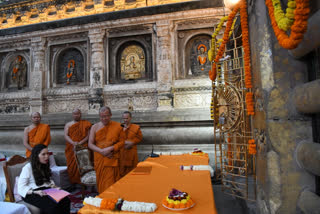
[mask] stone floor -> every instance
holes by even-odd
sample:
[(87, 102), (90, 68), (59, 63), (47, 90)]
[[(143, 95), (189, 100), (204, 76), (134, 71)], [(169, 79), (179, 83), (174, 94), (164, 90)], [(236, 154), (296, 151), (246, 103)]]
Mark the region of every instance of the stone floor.
[(242, 205), (238, 199), (230, 195), (226, 194), (223, 192), (222, 191), (222, 186), (220, 185), (213, 185), (214, 197), (217, 210), (219, 214), (245, 214), (246, 212), (245, 208)]
[(257, 214), (255, 210), (255, 206), (253, 202), (249, 204), (250, 207), (248, 208), (246, 201), (224, 193), (222, 190), (222, 185), (218, 185), (214, 184), (213, 187), (214, 197), (216, 206), (218, 213), (219, 214)]

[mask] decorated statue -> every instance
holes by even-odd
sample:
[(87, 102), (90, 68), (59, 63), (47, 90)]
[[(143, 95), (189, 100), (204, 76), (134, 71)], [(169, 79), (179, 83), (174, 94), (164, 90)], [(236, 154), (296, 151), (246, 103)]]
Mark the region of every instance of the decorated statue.
[(198, 53), (199, 52), (197, 60), (201, 68), (201, 71), (204, 71), (205, 64), (207, 63), (207, 53), (206, 55), (207, 48), (204, 44), (200, 44), (197, 49), (198, 49)]
[(26, 83), (27, 67), (25, 59), (22, 56), (18, 55), (14, 61), (11, 75), (11, 82), (10, 86), (17, 87), (18, 89), (19, 90), (26, 86), (27, 85)]
[(70, 61), (69, 59), (68, 66), (66, 72), (66, 81), (67, 79), (66, 83), (69, 84), (70, 84), (71, 80), (73, 82), (77, 82), (77, 79), (75, 66), (75, 62), (72, 58)]

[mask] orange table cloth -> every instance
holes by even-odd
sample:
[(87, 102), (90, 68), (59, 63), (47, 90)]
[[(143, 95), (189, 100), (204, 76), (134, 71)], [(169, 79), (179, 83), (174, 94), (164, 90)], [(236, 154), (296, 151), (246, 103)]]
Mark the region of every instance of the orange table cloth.
[[(133, 201), (155, 203), (158, 208), (154, 213), (173, 213), (212, 214), (217, 214), (211, 182), (210, 171), (184, 171), (180, 170), (180, 165), (208, 165), (209, 160), (207, 156), (197, 156), (186, 154), (183, 155), (161, 156), (157, 158), (149, 158), (145, 161), (138, 164), (138, 166), (152, 166), (151, 174), (134, 174), (132, 171), (98, 196), (101, 198), (118, 198), (120, 197), (128, 201)], [(174, 188), (188, 193), (196, 204), (195, 206), (189, 209), (181, 211), (172, 211), (162, 206), (162, 200), (168, 195), (172, 188)], [(114, 211), (104, 210), (90, 205), (86, 205), (77, 212), (83, 214), (98, 214), (115, 213)], [(122, 211), (119, 213), (134, 213), (132, 212)]]

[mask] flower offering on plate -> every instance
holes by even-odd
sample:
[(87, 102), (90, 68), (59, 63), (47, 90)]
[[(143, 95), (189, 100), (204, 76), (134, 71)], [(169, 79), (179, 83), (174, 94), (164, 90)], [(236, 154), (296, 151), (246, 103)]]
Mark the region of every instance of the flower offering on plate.
[(205, 153), (201, 150), (197, 148), (195, 148), (191, 154), (194, 155), (204, 155)]
[(178, 190), (173, 188), (170, 192), (168, 196), (167, 196), (163, 199), (162, 204), (165, 208), (172, 210), (183, 210), (187, 209), (192, 208), (195, 204), (188, 193), (184, 192)]

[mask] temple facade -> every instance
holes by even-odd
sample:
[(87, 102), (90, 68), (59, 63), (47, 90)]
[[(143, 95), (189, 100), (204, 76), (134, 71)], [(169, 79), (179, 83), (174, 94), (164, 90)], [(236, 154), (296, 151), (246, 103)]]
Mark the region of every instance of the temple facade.
[[(39, 0), (35, 1), (19, 0), (2, 0), (0, 6), (0, 149), (4, 155), (25, 154), (23, 143), (23, 129), (30, 124), (30, 112), (42, 113), (42, 122), (50, 125), (52, 140), (49, 148), (54, 152), (58, 165), (65, 165), (63, 127), (71, 119), (71, 112), (76, 108), (81, 109), (84, 118), (94, 123), (99, 121), (98, 111), (101, 106), (109, 106), (112, 110), (112, 119), (121, 123), (121, 112), (130, 110), (133, 114), (133, 122), (141, 126), (144, 137), (138, 148), (140, 161), (146, 158), (153, 148), (155, 152), (191, 152), (195, 147), (209, 153), (210, 165), (214, 166), (217, 152), (214, 148), (219, 136), (214, 136), (213, 121), (210, 116), (212, 82), (208, 76), (211, 65), (208, 56), (212, 35), (221, 18), (229, 14), (230, 10), (225, 8), (222, 0), (74, 0)], [(308, 30), (303, 41), (296, 49), (289, 51), (280, 47), (272, 29), (264, 0), (247, 0), (255, 115), (250, 118), (250, 125), (257, 148), (257, 154), (255, 158), (256, 178), (252, 184), (256, 190), (253, 213), (312, 213), (319, 208), (320, 167), (319, 157), (320, 145), (319, 94), (320, 87), (319, 22), (319, 2), (310, 0), (311, 11), (308, 23)], [(222, 38), (223, 30), (217, 37)]]

